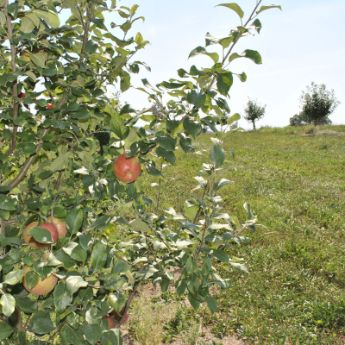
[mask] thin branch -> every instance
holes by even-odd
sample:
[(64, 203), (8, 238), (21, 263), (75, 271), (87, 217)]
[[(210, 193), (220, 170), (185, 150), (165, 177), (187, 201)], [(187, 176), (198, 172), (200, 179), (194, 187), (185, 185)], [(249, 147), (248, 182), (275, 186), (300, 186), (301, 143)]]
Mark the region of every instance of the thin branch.
[[(21, 168), (18, 175), (8, 184), (8, 191), (12, 190), (16, 187), (23, 181), (27, 174), (30, 168), (37, 158), (37, 155), (39, 151), (42, 147), (43, 146), (43, 142), (41, 142), (37, 145), (36, 152), (33, 156), (29, 157)], [(45, 129), (43, 132), (41, 139), (43, 139), (46, 134), (47, 134), (48, 130), (49, 129)]]
[(84, 33), (83, 32), (82, 46), (80, 56), (80, 60), (82, 61), (84, 57), (86, 48), (89, 38), (90, 24), (90, 20), (91, 16), (90, 7), (88, 3), (86, 5), (86, 21), (84, 21), (82, 11), (81, 11), (79, 6), (77, 7), (80, 15), (81, 23), (83, 27)]
[(132, 291), (131, 291), (127, 300), (125, 306), (121, 312), (121, 318), (119, 322), (120, 326), (121, 325), (125, 318), (126, 314), (127, 313), (134, 298), (137, 292), (137, 290), (140, 284), (139, 282), (136, 282), (133, 287)]
[[(12, 87), (13, 109), (12, 113), (13, 123), (13, 128), (11, 144), (9, 152), (10, 156), (15, 150), (17, 145), (17, 136), (18, 126), (15, 125), (15, 122), (18, 116), (19, 109), (18, 94), (18, 84), (17, 80), (15, 80)], [(17, 69), (16, 66), (16, 58), (17, 50), (16, 46), (12, 43), (13, 37), (13, 28), (11, 18), (8, 12), (8, 0), (5, 0), (4, 7), (4, 14), (6, 18), (7, 28), (7, 36), (10, 44), (11, 56), (11, 63), (12, 71), (15, 75)]]
[[(224, 64), (229, 57), (239, 40), (241, 36), (242, 35), (238, 35), (234, 40), (230, 47), (228, 51), (223, 58), (221, 64), (224, 65)], [(252, 12), (243, 26), (245, 29), (251, 21), (255, 18), (255, 14), (258, 8), (262, 2), (262, 0), (258, 0)], [(208, 90), (212, 90), (211, 89), (216, 80), (216, 75), (214, 75), (208, 87), (207, 88)]]

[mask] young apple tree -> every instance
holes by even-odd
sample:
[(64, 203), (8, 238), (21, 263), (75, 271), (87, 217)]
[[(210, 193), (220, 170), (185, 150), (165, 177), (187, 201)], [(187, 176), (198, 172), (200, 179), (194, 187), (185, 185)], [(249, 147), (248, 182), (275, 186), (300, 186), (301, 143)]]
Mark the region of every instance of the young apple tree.
[[(211, 310), (216, 310), (216, 301), (209, 289), (214, 285), (226, 288), (227, 282), (216, 270), (219, 261), (245, 270), (243, 265), (231, 258), (231, 244), (242, 241), (237, 231), (255, 226), (255, 217), (247, 204), (248, 222), (240, 224), (223, 209), (219, 190), (230, 181), (216, 177), (226, 157), (219, 141), (215, 141), (210, 147), (210, 163), (204, 164), (197, 181), (196, 196), (186, 201), (185, 211), (181, 214), (173, 208), (148, 212), (153, 200), (140, 189), (137, 179), (145, 179), (148, 174), (164, 180), (159, 162), (174, 164), (176, 160), (175, 151), (178, 147), (187, 152), (193, 152), (193, 142), (203, 131), (215, 131), (220, 118), (231, 111), (227, 101), (235, 76), (245, 81), (245, 74), (232, 73), (229, 63), (235, 59), (247, 58), (261, 64), (259, 52), (248, 49), (241, 53), (235, 51), (238, 41), (244, 36), (261, 30), (260, 13), (275, 6), (265, 6), (262, 0), (257, 0), (252, 11), (247, 18), (237, 3), (224, 3), (219, 6), (237, 13), (239, 24), (222, 38), (207, 36), (205, 45), (194, 49), (190, 55), (204, 54), (210, 58), (211, 66), (178, 70), (178, 77), (154, 86), (144, 79), (141, 91), (146, 93), (152, 106), (144, 111), (137, 111), (128, 104), (121, 105), (112, 94), (114, 86), (122, 93), (131, 88), (131, 76), (147, 66), (134, 56), (149, 43), (133, 26), (143, 18), (137, 14), (138, 4), (128, 7), (114, 1), (94, 0), (0, 0), (0, 246), (0, 343), (5, 344), (121, 344), (119, 326), (128, 319), (128, 310), (139, 286), (150, 281), (161, 286), (164, 292), (171, 284), (179, 295), (186, 295), (194, 308), (205, 302)], [(143, 119), (144, 126), (136, 126)]]

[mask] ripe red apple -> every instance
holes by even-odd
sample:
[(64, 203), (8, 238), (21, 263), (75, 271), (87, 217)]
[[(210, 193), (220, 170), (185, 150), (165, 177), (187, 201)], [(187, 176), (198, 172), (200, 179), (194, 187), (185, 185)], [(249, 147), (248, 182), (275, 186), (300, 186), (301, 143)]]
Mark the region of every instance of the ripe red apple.
[(60, 239), (65, 237), (67, 233), (67, 229), (66, 224), (63, 220), (53, 217), (49, 217), (47, 220), (49, 224), (50, 223), (52, 224), (56, 227), (58, 234), (58, 238)]
[(26, 280), (26, 276), (30, 269), (29, 267), (24, 267), (23, 272), (24, 272), (23, 283), (25, 289), (30, 293), (35, 296), (45, 296), (49, 294), (55, 287), (57, 283), (58, 279), (55, 275), (50, 275), (46, 278), (42, 280), (39, 280), (37, 284), (32, 288), (30, 289), (27, 284)]
[(24, 92), (20, 92), (18, 95), (18, 98), (22, 99), (25, 98), (25, 93)]
[(131, 183), (135, 181), (141, 173), (141, 166), (138, 158), (134, 157), (131, 157), (127, 158), (125, 154), (122, 154), (114, 160), (113, 165), (113, 171), (118, 180), (125, 183)]
[(50, 232), (52, 240), (52, 242), (56, 242), (59, 236), (59, 233), (57, 227), (52, 223), (37, 224), (39, 223), (37, 222), (33, 222), (24, 228), (22, 236), (25, 243), (26, 242), (30, 247), (35, 248), (47, 248), (51, 245), (50, 244), (40, 243), (36, 241), (35, 240), (30, 233), (30, 230), (35, 227), (40, 227), (44, 228)]
[(39, 226), (38, 222), (33, 222), (28, 225), (27, 225), (23, 231), (22, 235), (24, 242), (28, 244), (30, 247), (35, 248), (45, 248), (49, 247), (49, 244), (46, 244), (40, 243), (34, 240), (34, 239), (30, 233), (30, 230), (35, 227), (37, 227)]
[(50, 110), (54, 108), (52, 107), (54, 107), (52, 103), (48, 103), (46, 108), (48, 109), (46, 110)]

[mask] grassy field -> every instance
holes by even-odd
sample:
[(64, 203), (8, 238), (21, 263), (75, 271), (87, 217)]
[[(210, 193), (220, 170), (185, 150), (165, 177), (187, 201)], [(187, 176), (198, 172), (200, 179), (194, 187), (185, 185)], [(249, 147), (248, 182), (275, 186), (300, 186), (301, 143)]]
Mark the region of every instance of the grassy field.
[[(219, 293), (219, 312), (213, 315), (204, 310), (196, 313), (187, 308), (177, 309), (177, 314), (163, 328), (165, 342), (169, 343), (169, 335), (192, 329), (191, 323), (201, 323), (220, 339), (232, 333), (248, 344), (345, 344), (345, 126), (329, 126), (318, 130), (317, 135), (305, 136), (306, 128), (262, 129), (256, 132), (237, 132), (224, 135), (223, 139), (227, 157), (225, 167), (221, 174), (235, 182), (222, 191), (227, 210), (244, 221), (245, 217), (242, 205), (245, 201), (249, 202), (257, 215), (260, 225), (256, 233), (247, 233), (252, 242), (245, 246), (230, 248), (230, 253), (244, 258), (250, 270), (249, 274), (231, 272), (231, 288)], [(192, 177), (197, 174), (201, 164), (208, 159), (206, 149), (210, 142), (209, 136), (204, 136), (198, 142), (199, 154), (189, 155), (179, 154), (178, 164), (165, 170), (166, 179), (160, 197), (160, 204), (166, 206), (175, 205), (179, 210), (194, 184)]]

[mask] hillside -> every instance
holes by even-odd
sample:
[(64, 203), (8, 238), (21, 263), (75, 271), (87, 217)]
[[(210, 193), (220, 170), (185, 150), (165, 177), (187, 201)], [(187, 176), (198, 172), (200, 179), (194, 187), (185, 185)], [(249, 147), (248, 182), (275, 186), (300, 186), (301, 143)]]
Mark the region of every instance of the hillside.
[[(180, 312), (181, 327), (173, 332), (184, 331), (183, 322), (190, 319), (199, 320), (220, 338), (235, 333), (248, 344), (283, 344), (287, 341), (293, 344), (343, 344), (345, 332), (345, 139), (345, 126), (325, 126), (317, 131), (316, 135), (310, 135), (307, 128), (262, 129), (256, 132), (234, 132), (223, 136), (227, 157), (225, 167), (221, 174), (234, 182), (224, 190), (223, 195), (228, 212), (239, 217), (243, 221), (245, 217), (242, 205), (245, 201), (249, 202), (258, 217), (260, 225), (255, 233), (247, 233), (251, 240), (247, 246), (230, 248), (230, 254), (245, 258), (250, 271), (248, 275), (232, 271), (226, 274), (232, 279), (231, 288), (219, 294), (219, 312), (214, 316), (203, 310), (196, 314), (190, 311)], [(178, 209), (189, 195), (194, 183), (192, 177), (196, 175), (202, 162), (207, 161), (207, 154), (204, 150), (209, 142), (209, 137), (205, 136), (198, 142), (198, 152), (192, 156), (181, 154), (178, 164), (164, 172), (169, 182), (161, 188), (159, 204), (167, 207), (173, 205)], [(156, 192), (147, 184), (147, 188), (154, 196)]]

